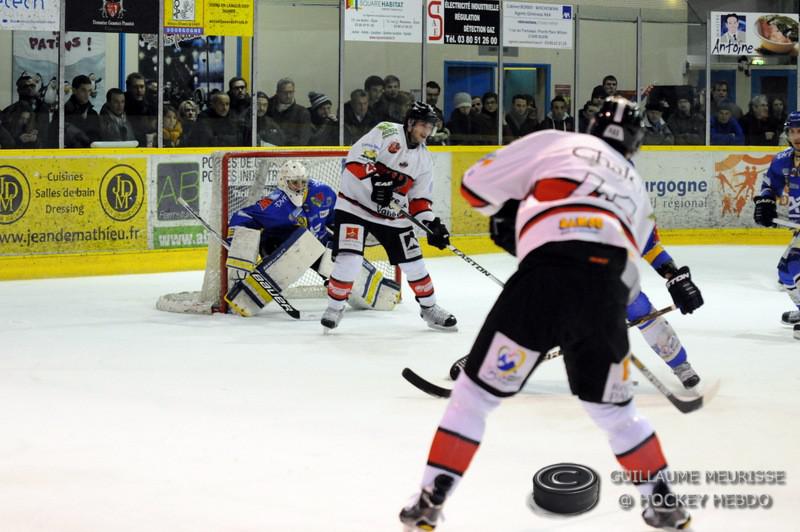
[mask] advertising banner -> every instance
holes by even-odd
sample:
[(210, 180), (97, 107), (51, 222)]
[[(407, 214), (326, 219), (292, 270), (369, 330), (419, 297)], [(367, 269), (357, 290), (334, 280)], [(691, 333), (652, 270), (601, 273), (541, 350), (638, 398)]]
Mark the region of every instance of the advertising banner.
[(798, 14), (794, 13), (732, 12), (711, 12), (711, 30), (712, 38), (709, 43), (712, 55), (732, 55), (736, 56), (749, 55), (785, 55), (798, 56)]
[(253, 0), (217, 0), (215, 1), (207, 1), (204, 9), (205, 17), (204, 27), (206, 35), (219, 35), (251, 37), (254, 31), (253, 16)]
[(0, 27), (5, 30), (27, 30), (50, 31), (58, 31), (60, 20), (60, 0), (5, 0), (0, 2)]
[(573, 45), (573, 9), (571, 5), (538, 4), (522, 2), (504, 2), (503, 24), (504, 30), (504, 46), (511, 46), (531, 48), (572, 49)]
[[(39, 95), (48, 103), (57, 103), (58, 48), (60, 41), (58, 32), (14, 31), (12, 41), (12, 85), (25, 72), (37, 82)], [(63, 45), (65, 50), (65, 85), (69, 86), (72, 79), (80, 73), (89, 76), (93, 83), (91, 100), (97, 110), (105, 101), (106, 85), (103, 80), (105, 69), (105, 42), (106, 36), (102, 34), (70, 33)]]
[(343, 0), (345, 5), (345, 41), (397, 42), (422, 43), (422, 0)]
[(65, 21), (66, 31), (71, 32), (75, 31), (117, 33), (158, 33), (158, 14), (159, 4), (158, 0), (64, 0), (65, 6)]
[(499, 12), (499, 0), (462, 1), (458, 0), (442, 0), (442, 12), (444, 35), (443, 44), (496, 46), (498, 42)]
[(98, 157), (88, 158), (42, 158), (32, 159), (12, 158), (0, 159), (0, 255), (127, 250), (147, 250), (147, 216), (145, 178), (147, 169), (147, 159), (143, 157), (119, 158)]
[(193, 35), (202, 35), (204, 32), (203, 28), (204, 18), (204, 0), (166, 0), (164, 3), (165, 14), (164, 19), (164, 29), (166, 33), (174, 34)]

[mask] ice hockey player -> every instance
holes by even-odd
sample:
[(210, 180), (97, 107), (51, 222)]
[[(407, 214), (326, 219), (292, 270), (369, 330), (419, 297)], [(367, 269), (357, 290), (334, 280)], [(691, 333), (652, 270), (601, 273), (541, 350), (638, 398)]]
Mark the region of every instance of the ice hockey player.
[[(789, 201), (788, 217), (791, 222), (800, 223), (800, 110), (789, 114), (783, 127), (790, 146), (776, 155), (763, 177), (759, 194), (753, 198), (755, 203), (754, 216), (755, 222), (766, 227), (776, 227), (772, 220), (777, 217), (776, 198), (781, 197), (786, 188)], [(793, 327), (794, 338), (800, 340), (800, 231), (795, 231), (794, 237), (787, 247), (778, 264), (778, 276), (781, 286), (788, 294), (797, 310), (783, 312), (781, 319), (782, 324)]]
[(328, 306), (321, 319), (325, 333), (338, 326), (364, 254), (365, 239), (369, 233), (383, 246), (391, 264), (398, 265), (406, 276), (421, 310), (421, 316), (430, 328), (447, 331), (457, 331), (456, 317), (437, 304), (432, 281), (422, 256), (422, 251), (411, 222), (403, 217), (393, 205), (393, 200), (430, 229), (427, 240), (430, 245), (443, 250), (449, 243), (449, 231), (432, 210), (432, 158), (426, 146), (426, 139), (432, 134), (437, 115), (430, 105), (416, 101), (405, 115), (403, 124), (381, 122), (355, 143), (348, 153), (341, 180), (336, 209), (333, 243), (335, 262), (328, 286)]
[[(570, 388), (594, 422), (607, 433), (612, 450), (623, 468), (649, 480), (668, 466), (656, 434), (649, 422), (638, 413), (631, 396), (626, 309), (632, 295), (638, 292), (638, 272), (633, 258), (641, 255), (654, 228), (652, 206), (640, 177), (627, 160), (639, 149), (643, 136), (639, 107), (621, 97), (607, 98), (590, 125), (590, 135), (549, 130), (533, 133), (487, 157), (468, 170), (463, 180), (463, 193), (472, 206), (485, 215), (496, 215), (511, 200), (520, 200), (513, 233), (519, 264), (487, 317), (470, 352), (465, 368), (456, 380), (448, 405), (432, 442), (418, 498), (400, 512), (400, 521), (412, 530), (435, 530), (443, 505), (463, 475), (482, 440), (488, 414), (505, 398), (517, 394), (549, 348), (561, 345)], [(642, 514), (648, 526), (685, 529), (691, 519), (684, 506), (654, 503), (674, 499), (667, 483), (662, 479), (638, 483), (637, 488), (649, 501)], [(505, 223), (498, 230), (510, 230)]]
[[(228, 269), (230, 289), (225, 298), (233, 311), (243, 316), (252, 316), (272, 299), (258, 280), (266, 277), (281, 291), (301, 277), (310, 267), (325, 279), (330, 275), (332, 264), (330, 245), (336, 199), (336, 192), (326, 184), (309, 179), (305, 165), (300, 160), (287, 160), (278, 169), (276, 189), (256, 203), (234, 212), (229, 224), (229, 235), (231, 244), (226, 263)], [(369, 283), (373, 288), (365, 298), (360, 290), (356, 298), (361, 308), (391, 309), (396, 303), (399, 289), (394, 281), (386, 280), (365, 260), (359, 267), (359, 281)]]

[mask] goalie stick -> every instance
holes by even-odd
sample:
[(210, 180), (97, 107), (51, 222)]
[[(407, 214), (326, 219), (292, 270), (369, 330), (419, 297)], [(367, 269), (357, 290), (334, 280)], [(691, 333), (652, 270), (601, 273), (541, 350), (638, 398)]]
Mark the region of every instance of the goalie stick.
[[(300, 312), (293, 306), (289, 302), (281, 293), (280, 290), (263, 275), (257, 275), (252, 277), (281, 308), (285, 313), (294, 319), (301, 319)], [(212, 227), (180, 196), (176, 201), (183, 207), (196, 219), (201, 223), (212, 236), (216, 238), (225, 249), (229, 250), (230, 246), (226, 240)]]
[(800, 223), (796, 223), (791, 221), (780, 218), (772, 218), (772, 222), (778, 225), (782, 226), (796, 230), (800, 230)]
[[(718, 380), (706, 389), (703, 395), (691, 398), (682, 398), (677, 396), (656, 377), (635, 355), (631, 354), (631, 360), (640, 371), (651, 383), (661, 393), (682, 413), (688, 413), (699, 409), (716, 395), (720, 385)], [(447, 398), (451, 395), (451, 389), (445, 388), (428, 381), (409, 368), (403, 368), (402, 375), (407, 381), (420, 390), (434, 397)], [(655, 311), (632, 322), (628, 322), (628, 327), (633, 327), (667, 313), (675, 309), (675, 305), (669, 306)], [(563, 354), (557, 347), (542, 355), (544, 361), (559, 357)], [(463, 357), (454, 363), (454, 366), (467, 359)]]
[[(503, 282), (497, 278), (473, 259), (467, 255), (461, 250), (448, 243), (447, 248), (456, 255), (472, 266), (481, 273), (492, 280), (501, 287), (505, 286)], [(404, 209), (396, 199), (392, 203), (392, 207), (419, 228), (423, 230), (428, 235), (432, 234), (430, 229)]]

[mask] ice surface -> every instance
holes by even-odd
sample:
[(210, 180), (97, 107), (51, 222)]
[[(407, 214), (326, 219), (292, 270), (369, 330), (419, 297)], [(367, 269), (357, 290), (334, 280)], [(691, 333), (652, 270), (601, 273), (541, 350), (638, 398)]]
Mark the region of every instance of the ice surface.
[[(169, 315), (153, 308), (159, 294), (200, 288), (201, 272), (0, 283), (0, 530), (12, 532), (139, 532), (400, 531), (396, 513), (417, 488), (432, 436), (446, 403), (423, 395), (399, 377), (405, 365), (443, 385), (451, 362), (466, 353), (499, 289), (456, 257), (428, 260), (440, 304), (458, 316), (460, 332), (451, 335), (427, 329), (406, 286), (404, 303), (393, 313), (348, 311), (335, 333), (323, 337), (318, 320), (325, 302), (300, 300), (297, 306), (313, 313), (308, 321), (294, 322), (273, 305), (257, 317)], [(800, 343), (779, 322), (780, 313), (791, 309), (789, 297), (776, 289), (775, 268), (781, 247), (671, 247), (679, 265), (688, 264), (708, 303), (693, 315), (668, 314), (689, 352), (690, 359), (704, 380), (723, 379), (719, 396), (701, 411), (683, 416), (639, 376), (637, 406), (656, 426), (672, 470), (786, 470), (786, 486), (678, 485), (675, 491), (694, 494), (771, 494), (775, 503), (771, 509), (736, 510), (708, 508), (693, 511), (695, 531), (794, 531), (800, 526), (800, 452), (798, 422), (800, 379)], [(490, 417), (485, 439), (463, 482), (447, 505), (442, 532), (647, 531), (636, 510), (619, 510), (618, 496), (637, 493), (632, 486), (612, 484), (610, 474), (618, 467), (603, 436), (568, 392), (561, 360), (545, 363), (531, 379), (523, 393), (507, 401)], [(583, 516), (553, 520), (534, 515), (525, 505), (535, 470), (564, 460), (589, 465), (602, 475), (600, 506)], [(676, 391), (679, 383), (634, 330), (631, 344), (641, 359)], [(644, 276), (645, 290), (658, 308), (671, 302), (662, 281), (650, 270)], [(501, 279), (514, 270), (513, 258), (483, 254), (475, 258)]]

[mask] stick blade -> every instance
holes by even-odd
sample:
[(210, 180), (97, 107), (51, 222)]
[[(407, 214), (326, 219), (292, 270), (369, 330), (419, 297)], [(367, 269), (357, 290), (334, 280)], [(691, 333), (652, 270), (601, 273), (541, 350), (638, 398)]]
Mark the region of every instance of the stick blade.
[(449, 398), (451, 394), (451, 390), (439, 386), (428, 381), (417, 374), (409, 368), (404, 368), (401, 374), (408, 382), (421, 391), (436, 398)]

